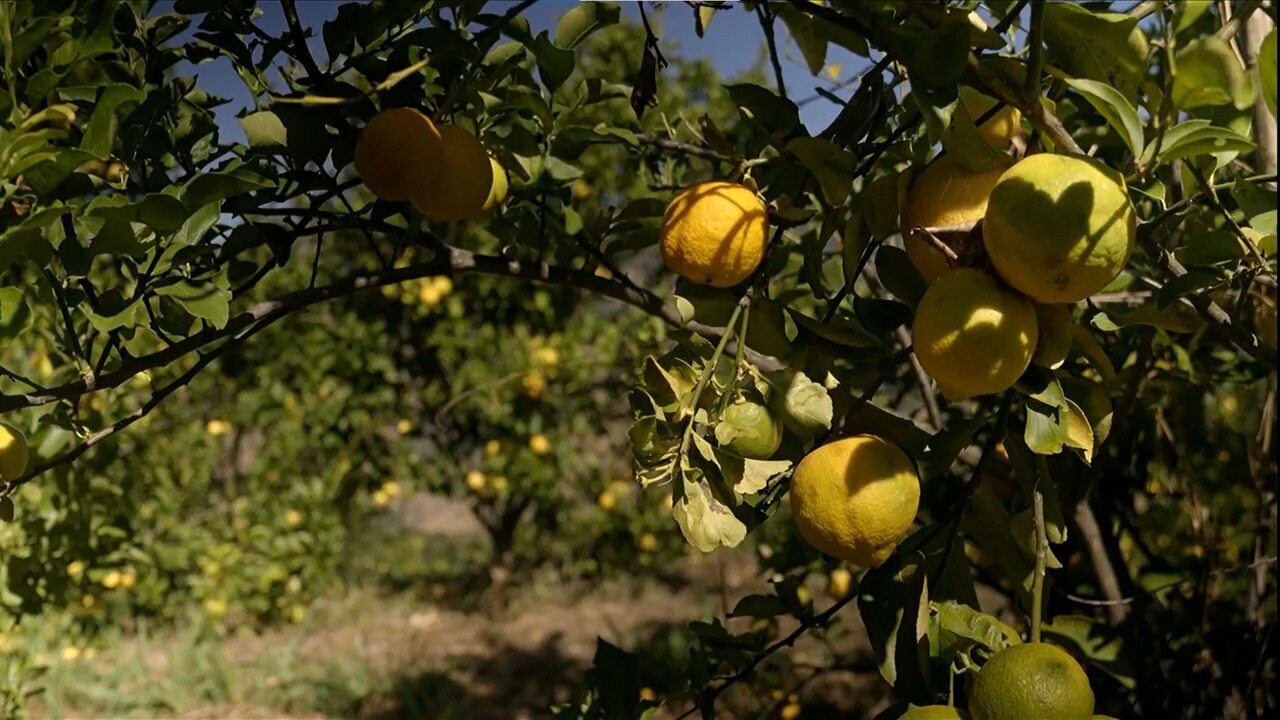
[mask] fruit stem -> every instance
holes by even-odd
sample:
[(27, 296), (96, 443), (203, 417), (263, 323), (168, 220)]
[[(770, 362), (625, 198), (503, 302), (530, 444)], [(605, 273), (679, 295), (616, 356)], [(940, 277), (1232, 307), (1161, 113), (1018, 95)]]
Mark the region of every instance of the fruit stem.
[(1034, 493), (1034, 523), (1036, 538), (1036, 547), (1035, 568), (1033, 577), (1030, 642), (1041, 642), (1041, 633), (1043, 598), (1043, 588), (1046, 570), (1048, 546), (1047, 535), (1045, 527), (1043, 497), (1037, 489)]
[[(746, 348), (746, 340), (750, 314), (751, 292), (749, 291), (743, 297), (738, 306), (743, 311), (741, 325), (737, 333), (738, 340), (735, 357), (734, 372), (734, 384), (733, 391), (737, 389), (739, 375), (744, 364)], [(732, 391), (722, 396), (718, 410), (721, 415), (737, 393)]]
[(699, 378), (692, 395), (690, 410), (691, 415), (685, 429), (677, 462), (687, 453), (692, 436), (692, 432), (701, 396), (715, 371), (716, 366), (728, 343), (735, 333), (734, 326), (743, 310), (744, 303), (740, 302), (735, 307), (725, 326), (725, 331), (715, 349), (712, 356), (701, 372)]

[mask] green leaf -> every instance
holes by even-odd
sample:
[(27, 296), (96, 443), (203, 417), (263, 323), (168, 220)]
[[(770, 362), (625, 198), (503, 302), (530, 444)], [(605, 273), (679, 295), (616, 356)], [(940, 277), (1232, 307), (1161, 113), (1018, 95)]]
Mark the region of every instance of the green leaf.
[[(1171, 128), (1166, 132), (1158, 160), (1160, 166), (1182, 158), (1225, 152), (1251, 152), (1255, 146), (1250, 139), (1230, 129), (1212, 126), (1209, 121), (1201, 119), (1192, 119), (1179, 124)], [(1155, 151), (1155, 139), (1143, 150), (1143, 166), (1151, 166), (1151, 159)]]
[(593, 32), (618, 22), (620, 11), (618, 6), (602, 2), (591, 2), (587, 3), (579, 3), (562, 15), (557, 25), (555, 33), (555, 44), (561, 48), (570, 49), (575, 47)]
[(33, 316), (24, 296), (22, 289), (18, 287), (7, 287), (0, 289), (0, 339), (8, 340), (16, 338), (30, 326)]
[(247, 138), (250, 147), (263, 147), (286, 146), (288, 141), (286, 128), (278, 115), (270, 111), (260, 111), (243, 116), (239, 119)]
[(119, 115), (131, 105), (138, 103), (147, 96), (143, 90), (119, 82), (102, 88), (95, 102), (93, 112), (84, 130), (80, 145), (80, 149), (93, 154), (99, 159), (105, 159), (111, 154), (119, 123)]
[(1126, 97), (1113, 87), (1105, 83), (1086, 79), (1066, 79), (1066, 83), (1082, 95), (1107, 121), (1125, 143), (1134, 157), (1140, 157), (1143, 147), (1143, 136), (1142, 125), (1136, 110)]
[(732, 101), (744, 114), (753, 119), (768, 131), (778, 137), (782, 137), (790, 133), (800, 125), (799, 112), (798, 108), (794, 103), (759, 85), (746, 83), (725, 86)]
[(833, 417), (833, 406), (831, 398), (826, 389), (801, 372), (791, 372), (771, 381), (777, 391), (772, 396), (778, 399), (775, 409), (788, 429), (803, 437), (811, 437), (822, 431), (830, 428)]
[(198, 174), (182, 188), (180, 195), (182, 201), (189, 208), (198, 209), (209, 203), (216, 202), (271, 186), (269, 182), (248, 173), (234, 171), (232, 172), (215, 172)]
[(230, 291), (216, 287), (213, 283), (206, 281), (180, 280), (173, 283), (155, 288), (157, 295), (170, 297), (192, 315), (208, 321), (216, 327), (224, 328), (229, 318)]
[(868, 570), (859, 583), (858, 608), (883, 677), (900, 693), (911, 699), (929, 698), (926, 664), (928, 657), (929, 590), (926, 569), (915, 560), (904, 564), (901, 554), (896, 554), (882, 566)]
[[(191, 213), (183, 202), (172, 196), (163, 194), (152, 194), (135, 203), (119, 206), (101, 205), (90, 211), (91, 215), (103, 218), (106, 222), (135, 222), (144, 224), (159, 234), (165, 235), (178, 231)], [(123, 200), (123, 196), (111, 196)]]
[(1181, 0), (1174, 6), (1177, 18), (1174, 33), (1179, 34), (1193, 26), (1200, 17), (1209, 10), (1214, 0)]
[(535, 38), (532, 49), (534, 53), (540, 79), (550, 92), (554, 94), (573, 72), (575, 65), (575, 56), (572, 51), (558, 47), (549, 40), (548, 34), (545, 30)]
[(1198, 107), (1231, 104), (1237, 109), (1242, 110), (1247, 108), (1253, 103), (1254, 87), (1235, 53), (1226, 41), (1209, 34), (1192, 42), (1178, 52), (1175, 58), (1176, 71), (1173, 79), (1172, 100), (1176, 108), (1185, 110)]
[(1034, 568), (1034, 558), (1027, 556), (1011, 533), (1011, 517), (988, 483), (980, 483), (974, 491), (971, 503), (966, 507), (962, 516), (962, 529), (973, 541), (985, 561), (996, 567), (997, 574), (1015, 593), (1022, 603), (1030, 600), (1029, 581)]
[(1277, 117), (1277, 48), (1276, 29), (1273, 28), (1261, 45), (1256, 60), (1256, 66), (1259, 87), (1265, 102), (1273, 117)]
[(1130, 691), (1136, 686), (1132, 658), (1126, 650), (1121, 634), (1116, 628), (1088, 617), (1079, 615), (1060, 615), (1041, 627), (1045, 638), (1062, 646), (1109, 675)]
[(1056, 3), (1046, 3), (1044, 14), (1044, 33), (1051, 60), (1070, 75), (1097, 81), (1110, 85), (1131, 102), (1136, 100), (1138, 89), (1146, 74), (1149, 45), (1146, 36), (1138, 26), (1138, 18), (1123, 13), (1094, 12), (1073, 3)]
[(875, 261), (879, 279), (887, 290), (914, 310), (927, 289), (927, 285), (908, 257), (905, 251), (897, 247), (882, 245), (877, 251)]
[[(717, 452), (718, 462), (724, 477), (737, 496), (750, 495), (763, 490), (771, 480), (788, 471), (791, 467), (791, 462), (787, 460), (759, 460), (744, 458), (725, 452)], [(719, 442), (720, 428), (717, 425), (717, 438)]]
[(788, 31), (800, 50), (808, 69), (812, 76), (816, 76), (825, 68), (828, 42), (826, 38), (819, 35), (814, 26), (815, 21), (812, 17), (802, 12), (794, 11), (788, 6), (788, 12), (779, 13), (787, 27)]
[(1018, 632), (1013, 628), (994, 617), (966, 605), (953, 601), (947, 601), (942, 603), (930, 602), (930, 622), (937, 625), (939, 629), (986, 648), (993, 653), (1022, 642)]
[(746, 537), (746, 527), (733, 513), (731, 509), (726, 506), (715, 497), (705, 482), (691, 480), (687, 476), (683, 480), (683, 493), (673, 506), (672, 513), (687, 541), (694, 547), (703, 552), (711, 552), (720, 546), (735, 547)]
[(896, 58), (901, 58), (913, 87), (913, 93), (915, 88), (949, 89), (954, 96), (954, 87), (966, 69), (970, 45), (970, 26), (964, 13), (948, 13), (937, 27), (893, 25), (885, 39), (887, 51)]
[(738, 601), (728, 616), (733, 617), (769, 618), (778, 616), (788, 612), (783, 600), (776, 595), (753, 594), (744, 597)]
[(814, 176), (820, 184), (824, 198), (829, 205), (843, 205), (851, 189), (853, 173), (857, 165), (857, 161), (853, 153), (838, 147), (828, 140), (817, 138), (795, 138), (788, 143), (787, 147)]

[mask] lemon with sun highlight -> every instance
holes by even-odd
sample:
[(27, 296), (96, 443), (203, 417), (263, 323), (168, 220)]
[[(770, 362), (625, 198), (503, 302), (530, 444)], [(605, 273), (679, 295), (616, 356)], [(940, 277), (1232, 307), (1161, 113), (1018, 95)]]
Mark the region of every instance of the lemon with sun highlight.
[(1028, 299), (1006, 288), (994, 277), (978, 269), (962, 268), (947, 273), (929, 289), (919, 303), (913, 328), (913, 348), (922, 367), (937, 380), (940, 389), (949, 400), (956, 401), (979, 395), (998, 393), (1012, 386), (1027, 368), (1037, 347), (1038, 329), (1034, 306)]
[(763, 259), (766, 246), (767, 213), (764, 205), (756, 193), (743, 185), (719, 181), (698, 183), (679, 192), (667, 206), (660, 228), (660, 248), (663, 259), (668, 268), (693, 283), (721, 287), (735, 286), (751, 275)]
[[(926, 281), (932, 283), (951, 268), (948, 258), (917, 228), (938, 228), (972, 224), (982, 219), (987, 210), (988, 197), (1003, 172), (1003, 168), (979, 172), (969, 171), (948, 157), (944, 156), (934, 162), (917, 177), (908, 193), (901, 216), (901, 227), (906, 251), (912, 263)], [(941, 240), (962, 256), (967, 253), (968, 232), (935, 234)]]

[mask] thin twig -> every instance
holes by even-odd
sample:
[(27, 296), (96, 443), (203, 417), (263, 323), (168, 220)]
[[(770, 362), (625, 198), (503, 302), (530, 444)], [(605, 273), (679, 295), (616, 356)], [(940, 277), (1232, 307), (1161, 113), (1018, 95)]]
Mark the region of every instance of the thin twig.
[(763, 31), (773, 70), (779, 95), (786, 99), (788, 94), (776, 44), (774, 29), (774, 14), (770, 9), (768, 3), (758, 3), (756, 7), (756, 12), (759, 23)]

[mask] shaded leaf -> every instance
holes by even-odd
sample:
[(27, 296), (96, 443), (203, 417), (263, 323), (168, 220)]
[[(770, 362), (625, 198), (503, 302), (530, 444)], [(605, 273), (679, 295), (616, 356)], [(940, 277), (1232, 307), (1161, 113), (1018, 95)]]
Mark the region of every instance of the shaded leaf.
[(1066, 79), (1066, 83), (1082, 95), (1107, 121), (1125, 143), (1134, 157), (1140, 157), (1143, 147), (1143, 137), (1142, 124), (1132, 103), (1121, 93), (1113, 87), (1105, 83), (1086, 79)]

